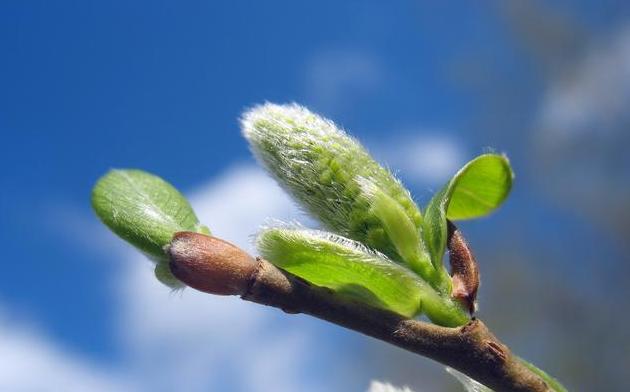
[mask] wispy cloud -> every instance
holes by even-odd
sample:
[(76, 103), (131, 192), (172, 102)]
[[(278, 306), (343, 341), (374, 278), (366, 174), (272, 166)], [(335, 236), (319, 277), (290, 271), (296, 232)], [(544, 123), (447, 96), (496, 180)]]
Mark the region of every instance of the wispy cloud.
[(367, 392), (413, 392), (407, 387), (397, 387), (385, 382), (375, 380), (371, 382), (369, 388)]
[(439, 182), (448, 180), (465, 162), (465, 150), (462, 144), (446, 133), (420, 128), (412, 132), (402, 132), (402, 136), (394, 137), (386, 143), (373, 143), (374, 147), (370, 149), (380, 161), (388, 166), (394, 171), (403, 175), (404, 179), (420, 185), (435, 185)]
[(342, 48), (336, 50), (330, 49), (317, 52), (308, 60), (304, 70), (305, 90), (307, 101), (319, 109), (331, 113), (336, 113), (348, 107), (357, 97), (363, 94), (374, 92), (386, 81), (386, 75), (385, 68), (378, 58), (367, 52), (354, 49)]
[(123, 391), (130, 390), (129, 384), (113, 372), (105, 370), (102, 366), (90, 363), (84, 358), (78, 355), (74, 355), (52, 341), (27, 323), (11, 321), (0, 309), (0, 391), (44, 391), (53, 390), (76, 391)]
[(287, 194), (261, 169), (252, 165), (236, 165), (228, 170), (217, 179), (191, 193), (190, 200), (201, 221), (208, 225), (215, 234), (248, 250), (254, 251), (249, 237), (257, 231), (259, 226), (267, 219), (271, 217), (286, 220), (309, 220), (299, 210)]
[(541, 105), (534, 142), (538, 156), (535, 162), (545, 169), (544, 180), (547, 184), (541, 190), (555, 194), (565, 206), (571, 206), (580, 214), (590, 215), (591, 219), (601, 222), (603, 228), (617, 235), (630, 227), (630, 217), (627, 206), (630, 195), (629, 176), (630, 159), (627, 152), (630, 141), (630, 112), (627, 107), (630, 100), (630, 24), (593, 44), (583, 57), (564, 73), (563, 77), (552, 82)]
[(591, 49), (574, 67), (552, 83), (541, 108), (540, 118), (541, 128), (545, 133), (548, 142), (572, 140), (579, 137), (583, 137), (585, 133), (604, 133), (617, 130), (619, 123), (630, 121), (630, 114), (627, 109), (627, 104), (630, 99), (630, 25), (621, 30), (608, 41), (600, 42)]

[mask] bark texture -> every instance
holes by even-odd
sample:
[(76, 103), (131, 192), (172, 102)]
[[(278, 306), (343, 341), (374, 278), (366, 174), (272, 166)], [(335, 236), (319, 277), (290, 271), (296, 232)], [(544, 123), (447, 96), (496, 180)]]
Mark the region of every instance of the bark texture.
[(324, 288), (314, 286), (286, 272), (279, 269), (263, 259), (258, 259), (258, 267), (250, 279), (249, 290), (241, 297), (246, 300), (278, 308), (289, 313), (304, 313), (333, 323), (392, 344), (404, 349), (432, 359), (462, 372), (496, 391), (531, 391), (535, 392), (552, 391), (545, 381), (528, 369), (509, 349), (492, 334), (481, 320), (474, 319), (464, 326), (456, 328), (447, 328), (424, 322), (405, 318), (392, 312), (376, 308), (341, 297)]

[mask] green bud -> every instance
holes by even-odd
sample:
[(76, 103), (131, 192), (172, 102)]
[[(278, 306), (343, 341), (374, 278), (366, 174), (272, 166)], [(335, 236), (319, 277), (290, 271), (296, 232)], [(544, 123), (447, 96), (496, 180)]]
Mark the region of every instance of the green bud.
[[(317, 218), (330, 230), (363, 243), (397, 261), (406, 263), (416, 269), (422, 251), (419, 232), (422, 222), (420, 210), (413, 201), (407, 189), (387, 170), (379, 165), (358, 142), (336, 127), (334, 123), (319, 116), (296, 104), (278, 105), (268, 103), (252, 109), (244, 114), (241, 122), (244, 135), (249, 142), (253, 153), (281, 185), (310, 213)], [(374, 192), (366, 193), (361, 181), (369, 181)], [(400, 226), (392, 225), (388, 218), (393, 217), (401, 218)], [(377, 200), (380, 206), (375, 208)]]
[(208, 233), (208, 229), (200, 224), (190, 205), (183, 195), (171, 185), (158, 177), (140, 170), (111, 170), (97, 182), (92, 192), (92, 207), (102, 222), (120, 237), (134, 246), (157, 263), (155, 274), (160, 281), (170, 287), (182, 286), (168, 269), (166, 255), (163, 248), (170, 243), (174, 233), (182, 231), (192, 231)]

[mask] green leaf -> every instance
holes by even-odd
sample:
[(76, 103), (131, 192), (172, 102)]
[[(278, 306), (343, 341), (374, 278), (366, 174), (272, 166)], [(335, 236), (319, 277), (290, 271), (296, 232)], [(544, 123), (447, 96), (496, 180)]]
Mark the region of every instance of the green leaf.
[(320, 231), (290, 228), (273, 228), (262, 230), (257, 239), (257, 248), (265, 258), (277, 266), (316, 285), (330, 288), (336, 292), (377, 307), (387, 309), (408, 317), (413, 317), (423, 311), (437, 324), (448, 326), (462, 325), (468, 321), (468, 317), (461, 307), (450, 299), (439, 295), (432, 287), (408, 269), (388, 259), (385, 255), (369, 250), (361, 244), (346, 238)]
[(369, 201), (370, 207), (370, 212), (379, 219), (382, 226), (399, 254), (410, 268), (420, 275), (427, 281), (432, 282), (435, 274), (428, 255), (424, 249), (419, 230), (415, 226), (406, 214), (404, 209), (392, 198), (367, 179), (362, 179), (359, 181), (364, 197)]
[[(256, 157), (285, 189), (310, 213), (332, 231), (343, 236), (359, 241), (397, 261), (413, 264), (413, 260), (406, 259), (414, 251), (403, 251), (418, 247), (418, 243), (409, 243), (405, 241), (414, 236), (418, 237), (422, 219), (419, 209), (411, 197), (409, 192), (391, 173), (376, 162), (359, 142), (349, 136), (331, 121), (321, 117), (298, 105), (285, 105), (265, 104), (254, 108), (245, 113), (241, 121), (243, 133)], [(383, 208), (372, 209), (372, 200), (363, 193), (360, 184), (361, 180), (368, 180), (383, 195), (388, 198), (387, 204), (396, 208), (396, 213), (403, 218), (404, 225), (393, 231), (393, 226), (386, 223), (376, 212)], [(397, 237), (402, 230), (410, 230), (403, 238)]]
[(140, 170), (111, 170), (97, 182), (92, 192), (92, 207), (102, 222), (110, 228), (117, 235), (137, 248), (157, 263), (156, 274), (160, 281), (172, 287), (177, 281), (161, 263), (166, 263), (167, 258), (163, 250), (164, 246), (170, 243), (173, 234), (179, 231), (188, 231), (207, 232), (207, 228), (199, 224), (197, 217), (186, 199), (173, 186), (156, 176)]
[(510, 191), (514, 175), (508, 160), (505, 156), (496, 154), (486, 154), (475, 158), (458, 171), (455, 175), (431, 200), (426, 209), (423, 224), (423, 235), (430, 254), (432, 263), (436, 268), (442, 268), (442, 257), (445, 251), (447, 236), (447, 218), (452, 220), (476, 218), (489, 214), (497, 208), (507, 197)]
[(257, 248), (265, 258), (277, 266), (316, 285), (326, 287), (377, 307), (388, 309), (410, 317), (415, 315), (419, 312), (421, 292), (426, 284), (410, 271), (388, 259), (384, 255), (368, 250), (357, 242), (332, 234), (320, 231), (301, 229), (270, 228), (262, 231), (257, 238)]
[(450, 200), (447, 211), (447, 218), (451, 220), (461, 220), (482, 217), (492, 212), (502, 204), (510, 193), (514, 176), (509, 160), (504, 155), (492, 154), (485, 154), (474, 159), (464, 166), (453, 178), (449, 184)]

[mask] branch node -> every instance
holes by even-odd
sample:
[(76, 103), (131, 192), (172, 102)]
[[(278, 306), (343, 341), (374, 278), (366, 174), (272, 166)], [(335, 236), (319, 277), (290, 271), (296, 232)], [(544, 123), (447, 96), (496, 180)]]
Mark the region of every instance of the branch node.
[(506, 363), (508, 356), (507, 347), (497, 342), (488, 339), (485, 343), (491, 356), (496, 360), (501, 363)]
[(479, 328), (483, 328), (481, 323), (478, 319), (473, 317), (469, 322), (460, 328), (460, 332), (464, 335), (472, 335), (476, 332), (475, 331), (481, 329)]
[(260, 275), (261, 275), (264, 268), (264, 264), (263, 259), (258, 256), (255, 257), (256, 266), (250, 276), (247, 283), (247, 288), (241, 297), (244, 299), (251, 295), (253, 288), (258, 280)]

